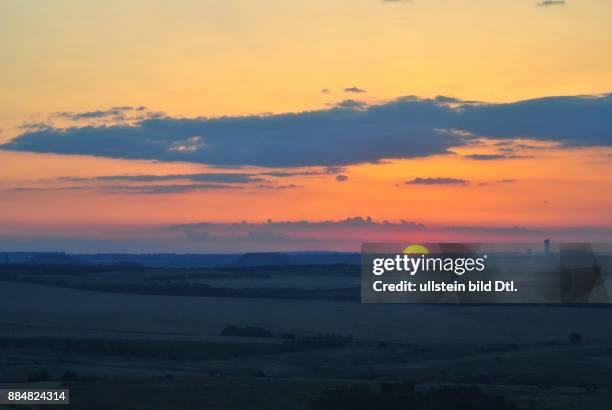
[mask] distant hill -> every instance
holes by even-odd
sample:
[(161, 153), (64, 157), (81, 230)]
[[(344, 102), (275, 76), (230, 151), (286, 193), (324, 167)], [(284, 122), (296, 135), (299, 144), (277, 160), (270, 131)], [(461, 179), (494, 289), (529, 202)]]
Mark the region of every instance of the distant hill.
[(84, 262), (77, 257), (65, 254), (66, 253), (38, 253), (33, 255), (29, 258), (28, 263), (35, 264), (43, 264), (64, 265), (83, 264)]
[(77, 254), (33, 252), (5, 253), (0, 252), (0, 263), (52, 264), (69, 265), (85, 264), (96, 265), (115, 265), (129, 267), (189, 268), (211, 268), (261, 266), (301, 265), (331, 265), (335, 264), (360, 265), (360, 254), (356, 253), (326, 252), (269, 252), (234, 254), (171, 254), (167, 253), (159, 254)]
[(291, 265), (296, 263), (291, 256), (287, 254), (279, 253), (246, 253), (238, 258), (235, 263), (236, 266), (270, 266)]

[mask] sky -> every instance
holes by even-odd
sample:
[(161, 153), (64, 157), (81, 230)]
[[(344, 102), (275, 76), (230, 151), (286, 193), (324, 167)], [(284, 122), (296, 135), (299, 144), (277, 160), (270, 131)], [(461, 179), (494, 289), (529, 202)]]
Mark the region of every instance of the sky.
[(0, 1), (0, 251), (137, 252), (231, 252), (285, 250), (359, 250), (361, 242), (512, 241), (610, 241), (612, 237), (612, 25), (612, 3), (608, 0), (527, 0), (505, 1), (473, 0), (204, 0), (146, 1), (8, 0)]

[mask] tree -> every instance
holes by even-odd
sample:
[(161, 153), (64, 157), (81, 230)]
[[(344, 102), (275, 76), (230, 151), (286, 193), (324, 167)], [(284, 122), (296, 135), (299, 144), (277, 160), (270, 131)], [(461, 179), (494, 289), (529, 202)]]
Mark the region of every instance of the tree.
[(583, 336), (578, 333), (577, 333), (574, 332), (569, 334), (568, 339), (569, 342), (574, 345), (581, 343), (583, 340)]

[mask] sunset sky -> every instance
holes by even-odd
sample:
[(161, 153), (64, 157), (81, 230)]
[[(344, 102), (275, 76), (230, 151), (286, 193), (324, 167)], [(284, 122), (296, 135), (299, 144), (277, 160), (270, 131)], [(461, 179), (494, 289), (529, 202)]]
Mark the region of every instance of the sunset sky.
[(145, 1), (7, 0), (0, 2), (0, 250), (91, 252), (219, 252), (281, 250), (358, 250), (362, 241), (507, 241), (576, 240), (612, 242), (612, 2), (608, 0), (349, 0), (149, 0)]

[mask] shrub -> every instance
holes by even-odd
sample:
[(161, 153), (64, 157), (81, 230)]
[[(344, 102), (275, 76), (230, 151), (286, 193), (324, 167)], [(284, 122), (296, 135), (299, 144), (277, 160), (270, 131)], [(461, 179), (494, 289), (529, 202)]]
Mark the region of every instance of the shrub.
[(569, 342), (574, 345), (581, 343), (583, 340), (583, 338), (581, 334), (573, 332), (575, 333), (569, 333), (568, 340)]

